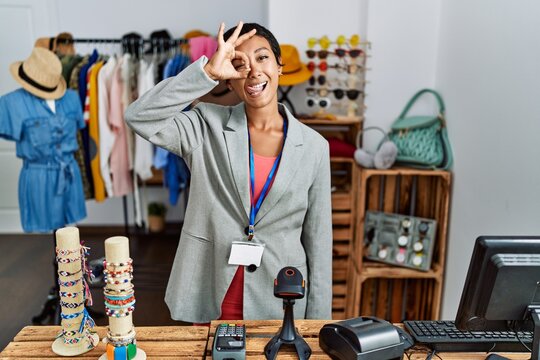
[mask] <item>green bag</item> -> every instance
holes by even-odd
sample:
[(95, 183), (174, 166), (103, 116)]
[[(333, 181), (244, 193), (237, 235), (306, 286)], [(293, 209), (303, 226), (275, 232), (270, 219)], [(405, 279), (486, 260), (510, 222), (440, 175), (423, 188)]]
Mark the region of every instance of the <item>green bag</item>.
[[(398, 154), (396, 160), (396, 164), (410, 167), (430, 169), (442, 169), (447, 170), (451, 168), (453, 160), (451, 146), (448, 137), (444, 115), (445, 111), (444, 103), (441, 97), (436, 91), (429, 89), (423, 89), (416, 93), (407, 104), (402, 112), (392, 125), (389, 135), (390, 139), (395, 143), (398, 149)], [(439, 106), (439, 114), (426, 116), (416, 116), (406, 117), (407, 113), (422, 94), (430, 93), (434, 95), (438, 102)]]

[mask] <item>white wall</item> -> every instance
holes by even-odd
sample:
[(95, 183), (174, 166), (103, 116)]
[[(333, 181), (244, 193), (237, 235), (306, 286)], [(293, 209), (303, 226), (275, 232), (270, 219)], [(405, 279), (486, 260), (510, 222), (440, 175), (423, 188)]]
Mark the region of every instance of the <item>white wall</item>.
[(446, 100), (448, 125), (455, 155), (454, 178), (447, 272), (443, 311), (444, 318), (454, 318), (457, 308), (475, 237), (484, 234), (540, 234), (540, 149), (538, 145), (540, 130), (540, 37), (540, 2), (533, 0), (507, 1), (503, 0), (443, 1), (438, 58), (437, 85)]
[[(369, 13), (367, 19), (367, 38), (372, 44), (371, 57), (368, 65), (371, 69), (367, 74), (368, 81), (366, 102), (367, 106), (365, 125), (370, 126), (375, 125), (388, 130), (393, 121), (400, 113), (407, 102), (417, 90), (424, 88), (434, 88), (436, 80), (436, 75), (439, 19), (441, 4), (441, 0), (410, 0), (406, 1), (392, 0), (378, 0), (369, 2)], [(434, 103), (433, 98), (428, 96), (420, 99), (417, 105), (411, 110), (411, 114), (416, 112), (430, 110)], [(375, 149), (380, 140), (380, 134), (371, 132), (364, 137), (364, 146), (370, 149)]]

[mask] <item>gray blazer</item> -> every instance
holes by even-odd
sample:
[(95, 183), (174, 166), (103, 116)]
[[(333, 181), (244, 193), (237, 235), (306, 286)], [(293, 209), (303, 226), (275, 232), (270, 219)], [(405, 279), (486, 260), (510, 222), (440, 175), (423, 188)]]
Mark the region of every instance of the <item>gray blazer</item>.
[[(207, 322), (220, 316), (222, 302), (238, 266), (228, 265), (231, 243), (235, 241), (248, 241), (244, 231), (249, 221), (250, 201), (247, 121), (243, 103), (232, 107), (201, 103), (188, 111), (181, 110), (209, 91), (218, 84), (205, 74), (203, 67), (208, 60), (204, 56), (175, 77), (162, 81), (129, 106), (125, 114), (128, 125), (143, 138), (180, 156), (185, 160), (191, 172), (189, 199), (179, 244), (169, 280), (165, 298), (173, 319), (194, 322)], [(304, 276), (307, 290), (305, 298), (297, 301), (294, 311), (297, 318), (331, 319), (332, 279), (332, 234), (329, 147), (327, 142), (321, 135), (298, 121), (280, 104), (280, 110), (288, 119), (288, 131), (279, 167), (272, 186), (256, 217), (254, 241), (266, 244), (261, 265), (256, 271), (244, 273), (244, 319), (281, 319), (283, 315), (282, 300), (273, 296), (273, 281), (280, 269), (286, 266), (296, 266)]]

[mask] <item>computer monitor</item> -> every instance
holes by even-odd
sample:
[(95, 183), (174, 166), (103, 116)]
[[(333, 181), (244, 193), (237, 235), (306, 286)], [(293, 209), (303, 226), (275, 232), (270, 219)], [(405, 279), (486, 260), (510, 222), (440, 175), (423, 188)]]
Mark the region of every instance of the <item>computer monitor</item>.
[(500, 331), (514, 331), (525, 330), (534, 331), (532, 355), (531, 360), (539, 360), (540, 318), (540, 236), (535, 237), (525, 236), (482, 236), (476, 240), (458, 310), (455, 323), (460, 330), (479, 331), (487, 330)]

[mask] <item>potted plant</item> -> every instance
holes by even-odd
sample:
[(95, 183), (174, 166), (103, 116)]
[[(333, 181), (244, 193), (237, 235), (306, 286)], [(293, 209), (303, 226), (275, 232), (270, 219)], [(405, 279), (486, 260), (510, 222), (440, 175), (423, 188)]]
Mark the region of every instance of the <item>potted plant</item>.
[(163, 203), (159, 202), (151, 202), (148, 206), (148, 224), (150, 232), (159, 232), (163, 231), (165, 223), (165, 217), (167, 209)]

